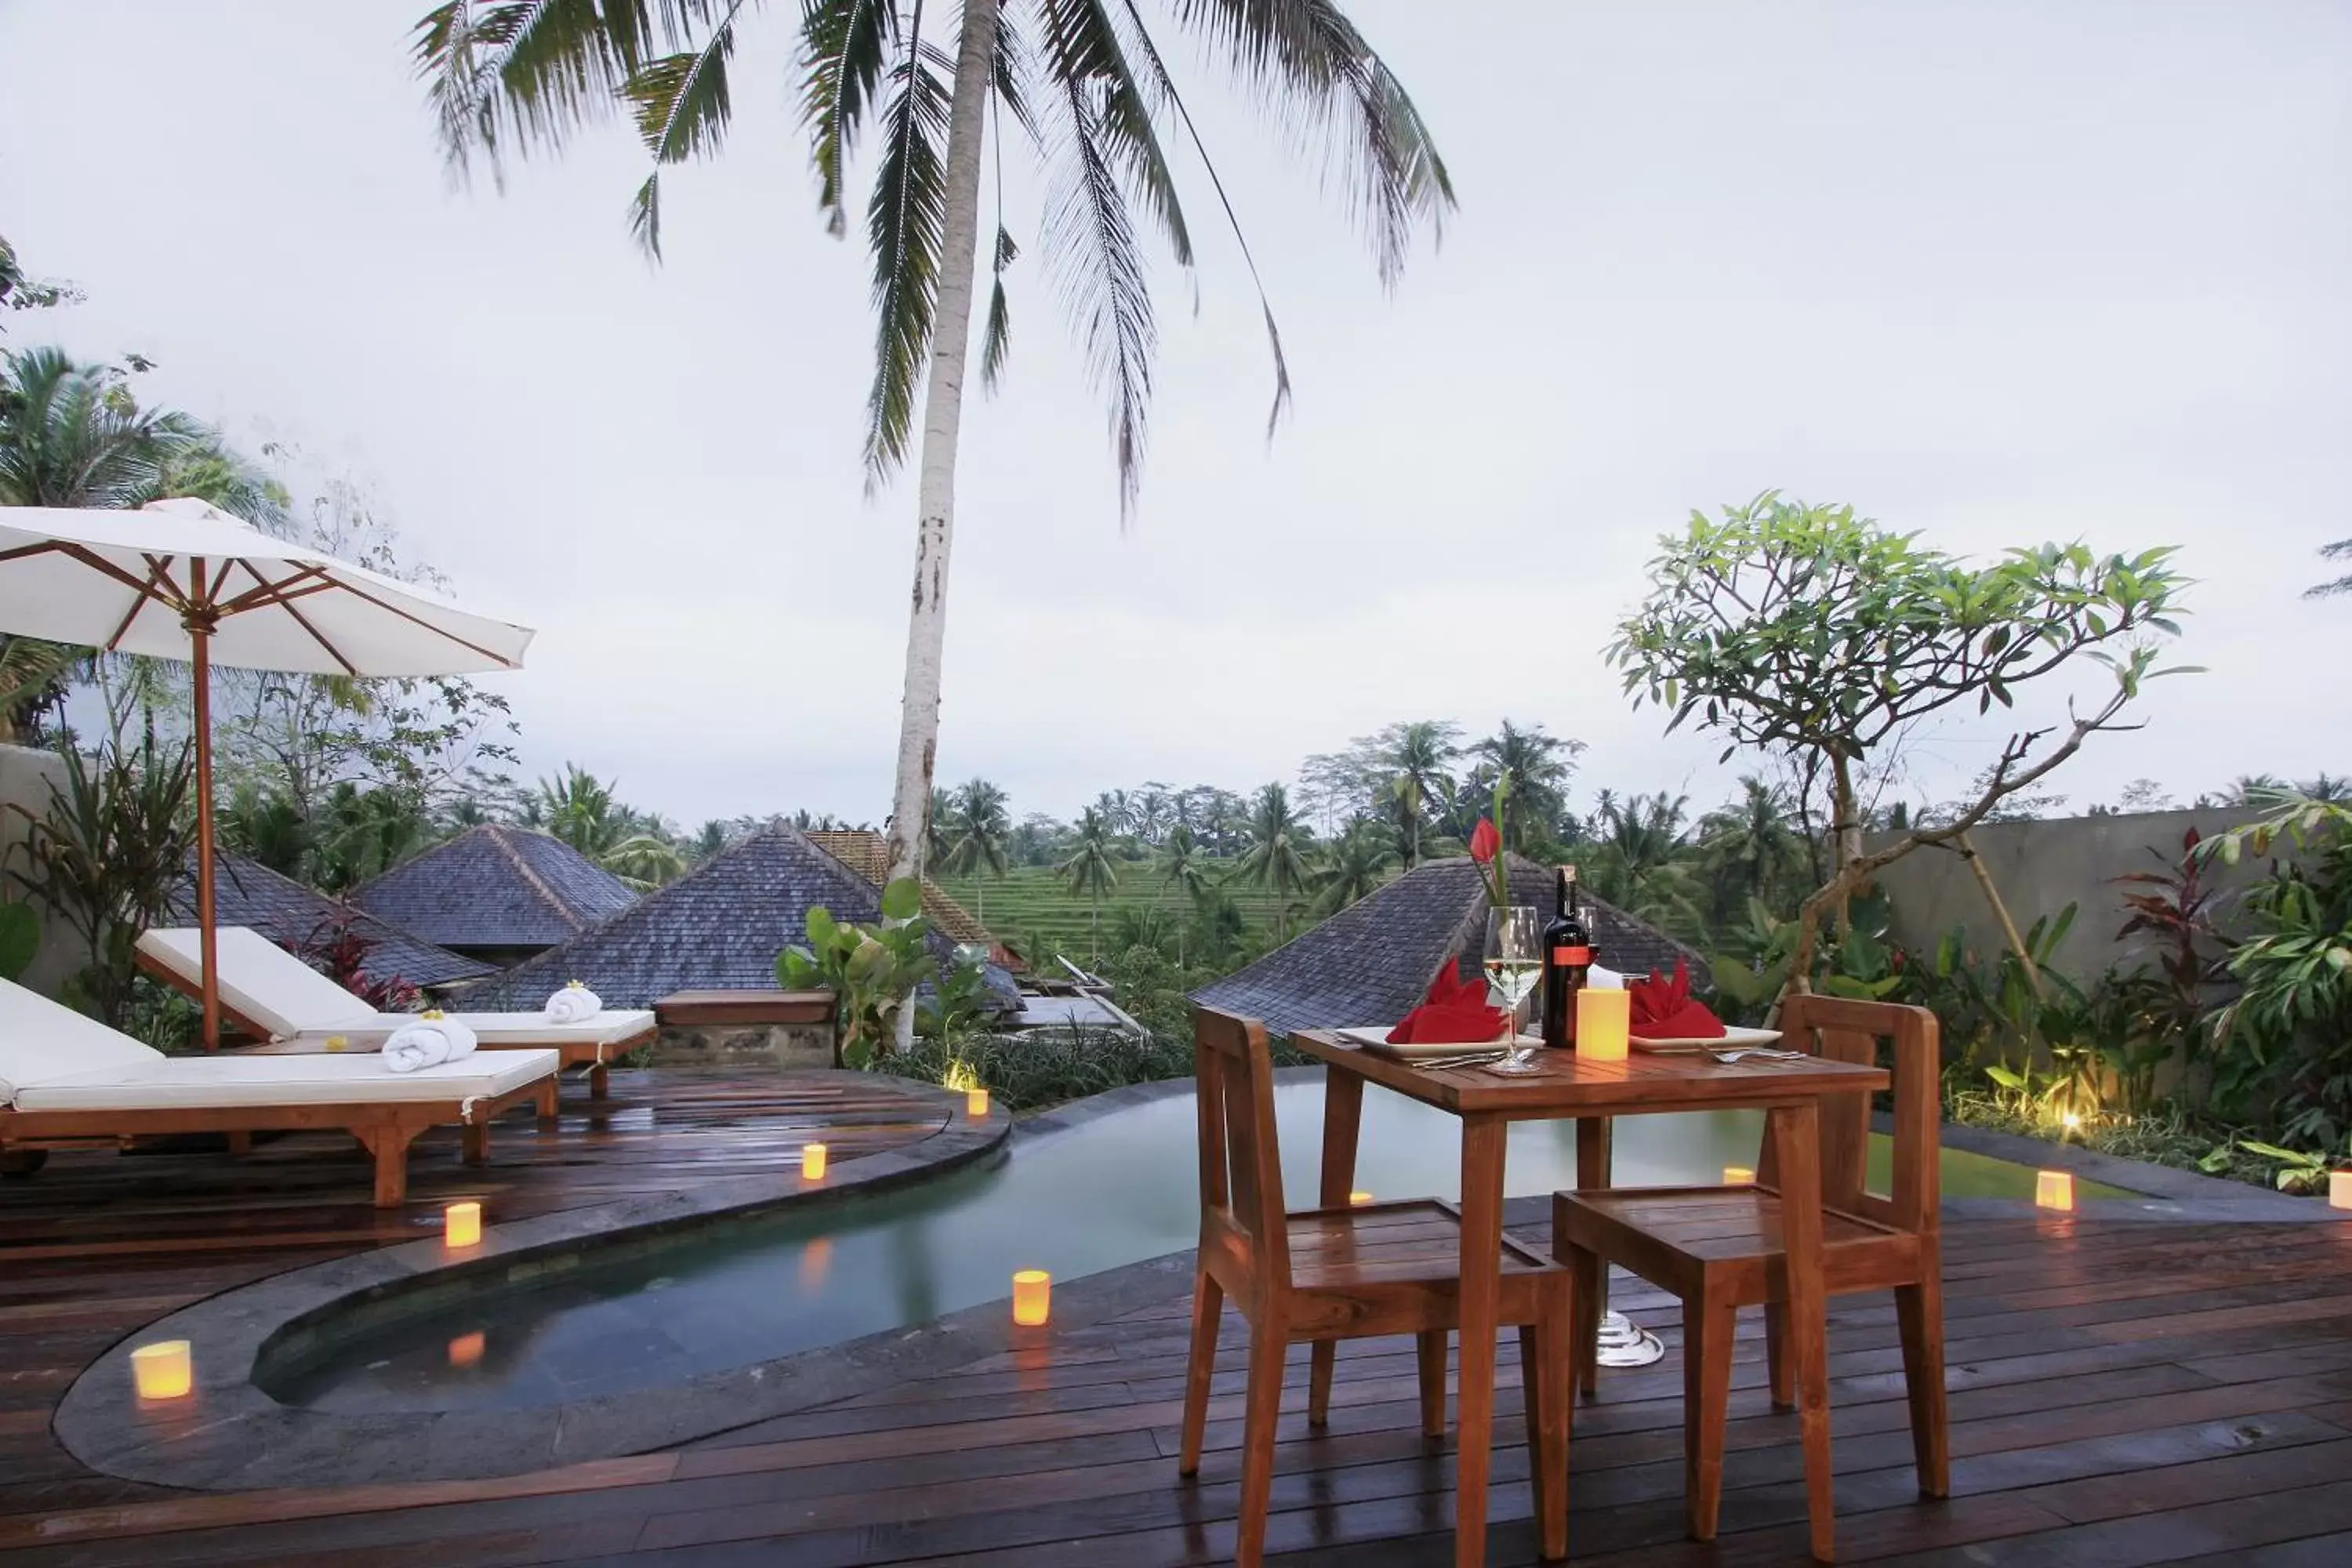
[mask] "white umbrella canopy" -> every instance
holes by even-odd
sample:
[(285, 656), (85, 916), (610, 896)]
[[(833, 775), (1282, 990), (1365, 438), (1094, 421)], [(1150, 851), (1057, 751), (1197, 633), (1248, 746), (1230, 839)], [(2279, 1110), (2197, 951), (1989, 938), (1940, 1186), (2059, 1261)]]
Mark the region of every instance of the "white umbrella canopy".
[(436, 593), (273, 536), (199, 500), (159, 500), (137, 510), (0, 507), (0, 632), (193, 662), (205, 1045), (217, 1047), (219, 1024), (215, 972), (209, 673), (212, 663), (274, 671), (395, 679), (519, 668), (534, 633), (528, 627), (465, 610)]

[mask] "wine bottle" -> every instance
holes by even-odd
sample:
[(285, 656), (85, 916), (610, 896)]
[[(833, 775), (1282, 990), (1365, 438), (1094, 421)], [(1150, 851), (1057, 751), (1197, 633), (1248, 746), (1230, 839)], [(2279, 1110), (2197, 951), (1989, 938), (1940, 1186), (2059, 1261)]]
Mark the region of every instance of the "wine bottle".
[(1594, 957), (1590, 931), (1576, 902), (1577, 869), (1571, 865), (1558, 868), (1558, 904), (1556, 915), (1544, 930), (1542, 989), (1543, 1004), (1542, 1037), (1546, 1047), (1572, 1050), (1575, 1033), (1575, 993), (1582, 987)]

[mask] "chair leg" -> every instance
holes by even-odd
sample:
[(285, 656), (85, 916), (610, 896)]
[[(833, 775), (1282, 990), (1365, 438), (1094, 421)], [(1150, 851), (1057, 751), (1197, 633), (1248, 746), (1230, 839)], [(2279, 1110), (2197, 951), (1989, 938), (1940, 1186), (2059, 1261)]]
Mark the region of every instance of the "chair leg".
[(609, 1064), (600, 1061), (592, 1066), (589, 1075), (591, 1099), (602, 1100), (609, 1098)]
[(1768, 1372), (1770, 1402), (1776, 1412), (1794, 1409), (1795, 1403), (1790, 1366), (1786, 1352), (1786, 1310), (1780, 1302), (1768, 1302), (1764, 1308), (1766, 1329)]
[(483, 1166), (488, 1163), (490, 1129), (487, 1119), (466, 1123), (462, 1131), (462, 1162), (470, 1166)]
[(1532, 1487), (1542, 1558), (1551, 1562), (1567, 1556), (1567, 1489), (1572, 1403), (1570, 1386), (1570, 1302), (1557, 1294), (1534, 1324), (1521, 1327), (1519, 1339)]
[(1336, 1369), (1336, 1341), (1318, 1340), (1310, 1347), (1308, 1419), (1309, 1427), (1320, 1428), (1328, 1424), (1329, 1405)]
[(1689, 1535), (1695, 1540), (1707, 1542), (1715, 1538), (1720, 1500), (1736, 1307), (1728, 1301), (1702, 1296), (1684, 1300), (1685, 1496)]
[(1571, 1270), (1571, 1363), (1576, 1386), (1584, 1397), (1593, 1397), (1597, 1391), (1598, 1338), (1606, 1303), (1602, 1289), (1606, 1268), (1599, 1254), (1570, 1247), (1568, 1258)]
[(1192, 1322), (1181, 1431), (1180, 1476), (1190, 1478), (1198, 1473), (1204, 1434), (1206, 1411), (1221, 1323), (1223, 1293), (1222, 1286), (1203, 1268), (1196, 1272)]
[(1938, 1261), (1931, 1255), (1923, 1259), (1923, 1277), (1917, 1284), (1896, 1288), (1895, 1293), (1918, 1482), (1923, 1496), (1940, 1499), (1949, 1496), (1949, 1446), (1943, 1343), (1944, 1331)]
[(1423, 1434), (1427, 1437), (1443, 1438), (1446, 1425), (1446, 1383), (1449, 1337), (1445, 1330), (1422, 1331), (1416, 1336), (1420, 1399)]
[(1249, 1352), (1237, 1525), (1236, 1568), (1259, 1568), (1263, 1555), (1286, 1343), (1279, 1322), (1263, 1321), (1253, 1324)]

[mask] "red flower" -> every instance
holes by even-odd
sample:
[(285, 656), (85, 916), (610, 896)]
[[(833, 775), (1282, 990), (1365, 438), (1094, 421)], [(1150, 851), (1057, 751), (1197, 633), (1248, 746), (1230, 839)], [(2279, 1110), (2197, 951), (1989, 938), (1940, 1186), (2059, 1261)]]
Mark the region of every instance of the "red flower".
[(1481, 817), (1469, 841), (1469, 854), (1474, 860), (1482, 865), (1489, 864), (1495, 859), (1501, 847), (1500, 835), (1491, 820)]

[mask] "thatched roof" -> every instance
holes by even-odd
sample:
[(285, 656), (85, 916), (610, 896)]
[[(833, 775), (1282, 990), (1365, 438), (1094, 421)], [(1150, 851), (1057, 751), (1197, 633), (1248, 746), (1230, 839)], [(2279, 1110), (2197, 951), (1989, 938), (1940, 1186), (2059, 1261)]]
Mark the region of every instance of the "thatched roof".
[[(883, 835), (867, 829), (808, 831), (807, 838), (878, 888), (887, 885), (887, 847)], [(958, 943), (990, 943), (992, 938), (979, 921), (927, 877), (922, 881), (924, 914), (932, 927)]]
[[(1423, 863), (1243, 970), (1192, 994), (1202, 1005), (1262, 1020), (1271, 1031), (1391, 1024), (1418, 1003), (1443, 960), (1455, 954), (1465, 975), (1477, 973), (1488, 898), (1478, 867), (1465, 857)], [(1642, 921), (1585, 894), (1582, 900), (1600, 964), (1632, 974), (1671, 969), (1677, 956), (1689, 963), (1696, 985), (1709, 984), (1707, 966), (1699, 955)], [(1554, 870), (1513, 855), (1509, 881), (1513, 899), (1550, 914), (1555, 903)]]
[(350, 893), (351, 903), (427, 942), (461, 948), (544, 948), (570, 939), (636, 901), (635, 891), (568, 845), (544, 833), (506, 825), (483, 825), (473, 828), (404, 862)]
[[(572, 978), (585, 981), (610, 1007), (645, 1007), (671, 994), (688, 990), (762, 990), (775, 988), (775, 957), (783, 947), (804, 942), (807, 911), (822, 904), (838, 920), (869, 924), (880, 920), (879, 889), (789, 825), (776, 824), (757, 831), (596, 926), (464, 993), (464, 1004), (473, 1009), (534, 1008)], [(992, 966), (989, 983), (1008, 1011), (1020, 1005), (1010, 976)], [(956, 942), (935, 928), (929, 940), (942, 963), (951, 959)]]
[[(474, 980), (496, 973), (493, 967), (436, 946), (236, 854), (218, 850), (215, 860), (216, 921), (221, 926), (249, 926), (291, 952), (323, 940), (346, 922), (371, 947), (361, 967), (369, 978), (380, 981), (396, 978), (429, 989)], [(196, 920), (195, 855), (192, 852), (170, 910), (173, 923), (193, 925)]]

